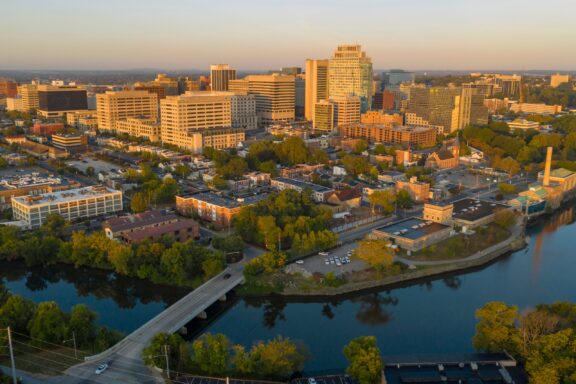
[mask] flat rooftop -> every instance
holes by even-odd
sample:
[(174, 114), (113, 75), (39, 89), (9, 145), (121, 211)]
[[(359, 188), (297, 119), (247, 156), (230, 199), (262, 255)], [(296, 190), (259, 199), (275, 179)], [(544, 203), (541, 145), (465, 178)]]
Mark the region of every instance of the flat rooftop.
[(283, 183), (284, 183), (293, 185), (300, 188), (304, 189), (308, 188), (315, 192), (321, 192), (321, 193), (334, 191), (333, 190), (332, 188), (331, 188), (316, 184), (299, 180), (291, 179), (289, 178), (280, 177), (272, 179)]
[(36, 172), (34, 173), (16, 175), (9, 177), (4, 178), (0, 180), (0, 190), (13, 190), (23, 188), (46, 185), (56, 185), (67, 184), (67, 180), (62, 178), (51, 175), (42, 175)]
[(13, 198), (13, 200), (25, 205), (30, 206), (48, 204), (54, 204), (79, 200), (85, 198), (92, 198), (106, 195), (112, 193), (121, 193), (118, 191), (104, 186), (96, 185), (98, 186), (93, 186), (50, 193), (32, 196), (22, 196)]
[(453, 218), (456, 219), (472, 222), (482, 219), (493, 214), (498, 209), (508, 208), (508, 206), (504, 204), (493, 202), (468, 198), (460, 200), (453, 203), (454, 208), (453, 211)]
[(228, 197), (218, 195), (214, 193), (210, 192), (202, 192), (194, 194), (181, 196), (180, 197), (186, 198), (193, 198), (197, 200), (205, 202), (210, 204), (228, 208), (235, 208), (244, 206), (254, 204), (266, 198), (269, 194), (262, 194), (241, 198), (236, 200)]
[(437, 232), (450, 228), (450, 226), (439, 223), (424, 220), (416, 217), (412, 217), (383, 226), (374, 230), (377, 231), (382, 232), (392, 236), (400, 237), (412, 240), (416, 240), (430, 235)]

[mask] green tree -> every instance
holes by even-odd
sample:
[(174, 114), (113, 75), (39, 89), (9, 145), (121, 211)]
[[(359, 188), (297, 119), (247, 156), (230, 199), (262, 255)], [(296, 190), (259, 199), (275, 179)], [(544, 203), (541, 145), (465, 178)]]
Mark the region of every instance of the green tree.
[(0, 306), (0, 328), (5, 328), (9, 326), (16, 332), (27, 333), (28, 329), (27, 328), (28, 324), (35, 312), (35, 306), (33, 302), (25, 299), (18, 295), (10, 295), (6, 300), (4, 304)]
[(498, 186), (499, 191), (503, 194), (511, 194), (516, 193), (516, 188), (513, 184), (503, 183), (499, 183)]
[(502, 302), (489, 302), (475, 312), (478, 320), (476, 327), (476, 333), (473, 338), (474, 347), (478, 350), (489, 352), (499, 352), (506, 351), (514, 355), (518, 354), (520, 343), (520, 337), (515, 325), (518, 319), (518, 308), (515, 306), (509, 306)]
[(77, 346), (87, 346), (96, 338), (98, 329), (95, 323), (98, 315), (93, 311), (92, 312), (86, 304), (78, 304), (73, 306), (70, 315), (68, 327), (69, 333), (69, 338), (74, 333), (76, 340)]
[(516, 216), (514, 212), (512, 210), (508, 209), (500, 209), (495, 212), (494, 223), (501, 227), (505, 229), (509, 229), (513, 227), (516, 221)]
[(409, 192), (403, 189), (396, 194), (396, 200), (398, 207), (405, 209), (408, 209), (412, 207), (413, 203), (412, 199)]
[(39, 303), (34, 314), (28, 325), (29, 333), (31, 338), (51, 343), (61, 343), (67, 337), (66, 316), (54, 301)]
[(227, 371), (230, 363), (231, 355), (231, 344), (228, 338), (222, 334), (214, 334), (206, 333), (195, 340), (192, 344), (193, 357), (192, 360), (201, 372), (210, 375), (224, 375)]
[(181, 361), (185, 359), (185, 357), (181, 355), (182, 345), (185, 343), (181, 336), (177, 334), (163, 333), (157, 333), (152, 339), (149, 345), (143, 350), (142, 354), (145, 364), (149, 366), (154, 366), (162, 369), (166, 369), (166, 360), (165, 355), (168, 351), (168, 358), (170, 366), (174, 369), (180, 365)]
[(86, 175), (89, 177), (94, 177), (95, 175), (95, 170), (92, 166), (88, 166), (86, 169)]
[(542, 336), (535, 344), (527, 360), (526, 366), (526, 370), (530, 378), (530, 383), (539, 384), (571, 384), (576, 383), (576, 337), (573, 329), (566, 329), (553, 334)]
[(0, 169), (2, 168), (6, 168), (8, 166), (8, 162), (5, 158), (0, 156)]
[(387, 268), (391, 266), (394, 260), (394, 249), (390, 246), (391, 242), (384, 240), (368, 239), (364, 239), (358, 242), (358, 247), (353, 252), (353, 257), (363, 261), (379, 272), (383, 271)]
[(181, 178), (184, 179), (188, 177), (192, 172), (192, 170), (186, 164), (180, 163), (181, 164), (177, 164), (174, 168), (174, 172)]
[(301, 371), (304, 365), (305, 359), (303, 352), (298, 348), (296, 344), (289, 339), (278, 337), (265, 343), (261, 342), (256, 343), (250, 351), (249, 356), (252, 373), (257, 373), (260, 377), (268, 378), (285, 379), (295, 372)]
[(344, 347), (343, 353), (348, 361), (347, 373), (355, 380), (362, 384), (375, 384), (380, 383), (383, 369), (383, 363), (375, 336), (363, 336), (354, 339)]
[(376, 191), (369, 195), (368, 199), (372, 207), (372, 211), (374, 212), (374, 207), (379, 206), (384, 214), (388, 214), (393, 213), (396, 201), (396, 195), (392, 191), (388, 190), (384, 190), (382, 191)]
[(133, 196), (131, 202), (131, 209), (133, 213), (140, 213), (146, 211), (148, 208), (150, 203), (149, 198), (146, 193), (142, 192), (136, 192)]

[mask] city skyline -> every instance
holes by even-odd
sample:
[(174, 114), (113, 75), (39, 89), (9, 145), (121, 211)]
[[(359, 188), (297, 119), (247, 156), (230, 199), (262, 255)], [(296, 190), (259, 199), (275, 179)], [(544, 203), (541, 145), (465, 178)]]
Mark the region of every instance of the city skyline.
[(279, 1), (274, 4), (259, 0), (244, 1), (240, 6), (230, 0), (193, 4), (170, 0), (77, 2), (59, 0), (48, 3), (36, 0), (24, 0), (5, 4), (4, 10), (10, 17), (4, 20), (2, 50), (11, 53), (0, 60), (0, 70), (115, 70), (159, 68), (171, 70), (204, 69), (215, 63), (227, 63), (239, 70), (263, 70), (285, 66), (303, 66), (306, 59), (328, 58), (336, 46), (342, 44), (360, 44), (373, 61), (375, 69), (402, 68), (413, 70), (472, 70), (489, 69), (512, 70), (576, 70), (576, 52), (567, 50), (565, 42), (576, 38), (576, 29), (572, 28), (570, 17), (576, 9), (576, 4), (567, 0), (550, 0), (543, 8), (539, 2), (512, 0), (507, 2), (442, 0), (431, 3), (421, 0), (412, 0), (407, 2), (363, 0), (355, 3), (353, 8), (343, 1)]

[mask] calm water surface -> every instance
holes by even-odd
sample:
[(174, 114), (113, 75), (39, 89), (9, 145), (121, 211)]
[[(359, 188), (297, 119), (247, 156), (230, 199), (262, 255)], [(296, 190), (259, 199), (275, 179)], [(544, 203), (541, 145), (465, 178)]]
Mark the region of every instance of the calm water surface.
[[(562, 211), (528, 230), (529, 247), (503, 258), (483, 269), (447, 278), (435, 279), (405, 287), (379, 291), (333, 301), (297, 302), (280, 299), (254, 300), (239, 300), (220, 311), (218, 316), (213, 312), (209, 323), (193, 322), (190, 326), (194, 333), (204, 330), (225, 333), (233, 342), (249, 345), (255, 341), (267, 339), (280, 335), (303, 341), (309, 348), (313, 358), (307, 364), (308, 371), (342, 367), (346, 365), (341, 350), (350, 339), (362, 335), (376, 335), (383, 355), (466, 352), (472, 351), (471, 339), (475, 327), (474, 311), (488, 301), (500, 300), (526, 309), (539, 303), (548, 303), (559, 300), (576, 301), (576, 227), (573, 207)], [(10, 290), (36, 301), (55, 300), (66, 310), (78, 302), (84, 302), (100, 314), (99, 323), (129, 333), (185, 294), (184, 290), (157, 286), (132, 279), (118, 278), (109, 273), (63, 267), (26, 270), (25, 266), (14, 264), (0, 264), (0, 273)]]

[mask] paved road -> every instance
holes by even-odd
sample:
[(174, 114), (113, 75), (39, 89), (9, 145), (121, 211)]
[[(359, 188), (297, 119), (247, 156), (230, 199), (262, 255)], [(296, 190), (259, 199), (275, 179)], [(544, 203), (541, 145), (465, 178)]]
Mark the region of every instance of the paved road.
[[(151, 370), (145, 367), (141, 359), (143, 349), (148, 345), (154, 335), (160, 332), (166, 332), (173, 333), (178, 331), (193, 318), (197, 316), (209, 306), (243, 281), (243, 262), (229, 267), (220, 274), (196, 289), (135, 331), (110, 349), (94, 357), (88, 362), (70, 368), (66, 373), (70, 377), (65, 381), (59, 381), (67, 384), (88, 382), (101, 383), (158, 383)], [(105, 361), (112, 361), (111, 367), (100, 376), (94, 374), (95, 367)], [(230, 274), (230, 278), (224, 278), (224, 274)]]

